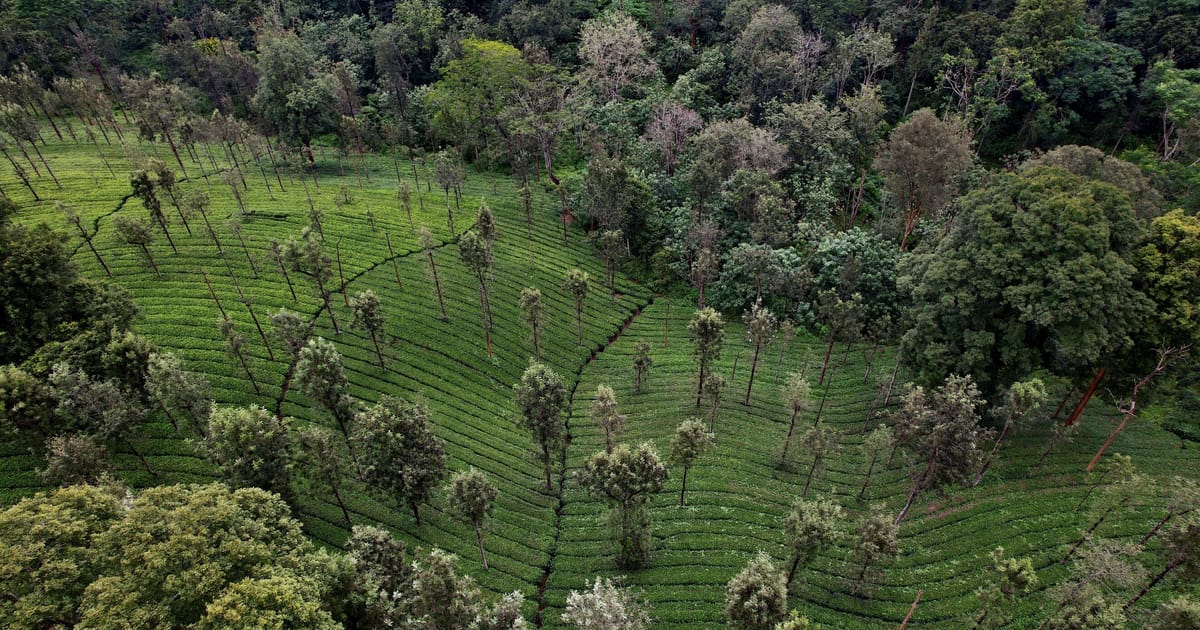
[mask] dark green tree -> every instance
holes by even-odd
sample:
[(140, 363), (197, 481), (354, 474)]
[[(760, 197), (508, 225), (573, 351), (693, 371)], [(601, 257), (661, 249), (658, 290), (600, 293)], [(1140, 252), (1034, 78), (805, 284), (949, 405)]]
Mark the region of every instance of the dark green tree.
[(403, 498), (413, 513), (417, 526), (421, 524), (420, 504), (428, 504), (433, 491), (446, 475), (445, 465), (447, 456), (444, 447), (430, 426), (430, 412), (424, 405), (410, 403), (385, 395), (379, 403), (355, 415), (349, 439), (360, 467), (359, 477), (368, 487), (384, 496), (396, 499)]
[(540, 459), (544, 466), (546, 491), (552, 491), (551, 477), (555, 452), (561, 445), (565, 432), (565, 427), (562, 417), (563, 408), (567, 401), (567, 392), (560, 376), (548, 367), (539, 363), (532, 363), (524, 372), (519, 383), (513, 386), (516, 401), (521, 413), (520, 425), (531, 433), (535, 443), (540, 450)]
[(624, 444), (617, 446), (612, 453), (596, 452), (575, 474), (576, 480), (588, 492), (607, 500), (613, 508), (613, 522), (618, 550), (616, 558), (617, 564), (623, 568), (637, 568), (643, 566), (649, 558), (651, 547), (651, 524), (648, 506), (651, 496), (661, 490), (668, 474), (652, 444), (643, 443), (634, 447)]
[(708, 376), (711, 363), (719, 358), (725, 335), (724, 322), (720, 313), (710, 307), (696, 311), (694, 318), (688, 325), (688, 333), (694, 344), (693, 354), (697, 357), (699, 364), (695, 405), (699, 408), (702, 392)]

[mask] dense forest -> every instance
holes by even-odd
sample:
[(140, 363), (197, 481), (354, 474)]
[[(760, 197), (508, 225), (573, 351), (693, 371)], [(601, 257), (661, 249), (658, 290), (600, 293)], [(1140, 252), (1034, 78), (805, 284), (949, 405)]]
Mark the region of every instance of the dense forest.
[(781, 1), (755, 0), (520, 0), (488, 3), (451, 0), (0, 0), (0, 626), (7, 628), (399, 628), (452, 630), (704, 628), (1200, 628), (1200, 192), (1200, 0)]

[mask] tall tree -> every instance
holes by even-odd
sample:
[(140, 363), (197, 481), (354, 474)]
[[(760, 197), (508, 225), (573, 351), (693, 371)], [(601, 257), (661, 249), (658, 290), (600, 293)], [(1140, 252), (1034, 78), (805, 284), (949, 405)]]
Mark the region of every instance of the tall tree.
[(421, 524), (420, 505), (429, 501), (433, 491), (445, 476), (446, 453), (444, 447), (429, 425), (430, 411), (422, 404), (415, 404), (384, 395), (379, 403), (355, 415), (349, 439), (360, 465), (360, 478), (372, 489), (384, 496), (404, 499), (413, 513), (417, 526)]
[(958, 188), (974, 158), (969, 131), (956, 118), (939, 118), (932, 110), (922, 109), (915, 112), (894, 130), (875, 159), (875, 167), (885, 175), (887, 187), (897, 201), (902, 219), (900, 249), (904, 251), (921, 217), (934, 218), (957, 194)]
[(433, 280), (437, 299), (442, 321), (449, 321), (446, 311), (443, 294), (434, 256), (434, 243), (432, 234), (430, 230), (427, 226), (421, 226), (417, 231), (419, 243), (424, 252), (426, 261)]
[(484, 528), (488, 517), (491, 513), (498, 491), (488, 479), (486, 475), (472, 467), (467, 471), (458, 472), (451, 478), (450, 503), (451, 508), (466, 520), (474, 528), (480, 555), (480, 560), (484, 570), (489, 570), (484, 545)]
[(790, 373), (781, 390), (782, 397), (785, 404), (791, 411), (788, 430), (783, 447), (780, 463), (780, 467), (787, 467), (791, 464), (788, 458), (792, 438), (796, 425), (796, 421), (800, 415), (808, 409), (811, 403), (810, 398), (811, 388), (808, 381), (799, 373)]
[(838, 434), (837, 430), (830, 427), (817, 425), (811, 428), (801, 436), (800, 441), (812, 457), (812, 461), (801, 496), (806, 496), (812, 481), (826, 459), (837, 452), (839, 448), (837, 440)]
[(217, 464), (225, 480), (232, 488), (257, 487), (277, 494), (291, 502), (291, 463), (288, 458), (291, 445), (291, 438), (285, 424), (277, 421), (273, 415), (259, 405), (247, 407), (217, 407), (209, 418), (207, 432), (201, 443), (202, 451)]
[(577, 329), (577, 345), (582, 345), (582, 320), (584, 304), (586, 300), (590, 282), (590, 275), (583, 271), (578, 269), (571, 269), (568, 272), (564, 285), (564, 289), (572, 296), (574, 301)]
[(330, 297), (332, 291), (328, 284), (332, 279), (332, 259), (324, 253), (323, 246), (318, 234), (307, 226), (301, 231), (299, 239), (289, 239), (286, 248), (286, 256), (294, 270), (308, 277), (313, 283), (334, 327), (335, 333), (340, 334), (340, 327), (332, 309)]
[(533, 346), (535, 361), (541, 361), (541, 336), (544, 326), (543, 315), (542, 295), (540, 289), (528, 288), (522, 289), (519, 300), (523, 320), (530, 327), (531, 339)]
[(687, 327), (689, 336), (693, 339), (694, 346), (693, 353), (699, 361), (699, 369), (695, 405), (699, 407), (704, 385), (708, 376), (711, 363), (719, 358), (725, 335), (724, 322), (720, 313), (711, 308), (704, 308), (696, 312), (694, 317)]
[(760, 551), (743, 569), (726, 584), (725, 609), (726, 617), (730, 627), (742, 628), (748, 630), (770, 630), (785, 620), (788, 614), (787, 603), (787, 577), (777, 569), (767, 554)]
[(1193, 513), (1185, 520), (1178, 523), (1162, 535), (1167, 551), (1167, 560), (1162, 570), (1155, 574), (1149, 583), (1122, 607), (1127, 610), (1137, 603), (1140, 599), (1169, 574), (1174, 573), (1189, 582), (1195, 582), (1200, 575), (1200, 515)]
[(212, 403), (211, 394), (208, 381), (202, 376), (186, 371), (177, 357), (170, 353), (159, 352), (151, 355), (147, 367), (146, 388), (149, 399), (159, 405), (178, 432), (179, 421), (183, 420), (203, 437)]
[(473, 230), (469, 230), (459, 240), (459, 252), (464, 264), (476, 277), (482, 320), (488, 355), (492, 355), (491, 340), (491, 318), (489, 298), (489, 275), (493, 262), (492, 251), (486, 240)]
[(348, 437), (355, 410), (355, 403), (348, 393), (349, 384), (344, 372), (342, 358), (333, 343), (320, 337), (307, 340), (307, 344), (299, 352), (295, 370), (297, 380), (304, 394), (314, 402), (325, 409), (335, 420), (343, 435)]
[(999, 627), (1007, 621), (1005, 614), (1017, 597), (1026, 594), (1038, 584), (1038, 578), (1031, 560), (1027, 558), (1007, 558), (1002, 547), (997, 547), (990, 555), (994, 572), (990, 581), (975, 592), (982, 605), (982, 610), (974, 622), (973, 628)]
[(903, 407), (896, 414), (898, 440), (913, 449), (924, 466), (916, 473), (905, 505), (894, 521), (896, 525), (904, 518), (916, 497), (926, 489), (966, 481), (972, 473), (978, 470), (984, 457), (983, 444), (994, 436), (994, 431), (979, 426), (980, 417), (979, 408), (984, 404), (978, 389), (970, 377), (951, 376), (941, 385), (930, 392), (919, 386), (911, 389), (905, 399)]
[(581, 75), (587, 85), (595, 90), (598, 101), (602, 103), (621, 99), (625, 91), (644, 79), (654, 76), (658, 71), (657, 65), (648, 53), (650, 39), (630, 15), (621, 11), (612, 11), (586, 22), (580, 32), (579, 56), (583, 64)]
[(994, 459), (1003, 441), (1013, 428), (1021, 423), (1027, 415), (1045, 403), (1047, 394), (1044, 385), (1040, 379), (1035, 378), (1015, 383), (1005, 391), (1000, 407), (994, 411), (994, 415), (1003, 422), (1002, 427), (991, 451), (980, 468), (973, 482), (972, 487), (978, 486)]
[(617, 446), (612, 453), (598, 452), (591, 456), (575, 474), (576, 480), (589, 493), (606, 499), (614, 509), (613, 520), (618, 549), (616, 560), (621, 568), (640, 568), (649, 558), (651, 547), (651, 524), (648, 506), (651, 496), (661, 490), (668, 474), (652, 444), (643, 443), (634, 447), (624, 444)]
[(670, 463), (682, 467), (680, 498), (680, 508), (686, 505), (685, 497), (688, 473), (697, 460), (714, 445), (715, 436), (700, 419), (692, 418), (682, 422), (678, 427), (671, 441)]
[(522, 415), (520, 425), (531, 432), (534, 441), (541, 451), (540, 458), (544, 466), (546, 491), (552, 491), (551, 479), (554, 452), (561, 444), (564, 437), (565, 427), (562, 417), (563, 408), (567, 400), (567, 392), (560, 376), (543, 364), (533, 363), (525, 370), (519, 383), (513, 385), (516, 401)]
[(865, 517), (857, 527), (857, 539), (853, 551), (854, 559), (861, 564), (853, 589), (856, 594), (862, 589), (871, 572), (878, 570), (878, 562), (895, 557), (899, 553), (898, 528), (884, 512), (873, 512)]
[(778, 320), (768, 308), (762, 307), (761, 301), (756, 301), (752, 308), (742, 316), (747, 329), (747, 340), (753, 347), (751, 369), (744, 401), (744, 404), (748, 405), (761, 350), (772, 343), (778, 330)]
[(607, 385), (602, 384), (597, 387), (591, 407), (591, 415), (594, 424), (604, 432), (605, 438), (605, 451), (611, 455), (613, 446), (613, 436), (623, 431), (627, 417), (619, 412), (618, 406), (613, 389)]
[(135, 246), (140, 250), (158, 277), (162, 277), (149, 246), (154, 242), (149, 222), (118, 215), (113, 220), (117, 236), (124, 243)]
[(142, 463), (147, 472), (154, 477), (158, 475), (132, 441), (146, 415), (145, 409), (139, 404), (139, 396), (125, 388), (118, 379), (97, 380), (82, 371), (72, 369), (65, 363), (58, 363), (53, 368), (48, 379), (53, 396), (57, 402), (57, 413), (65, 422), (69, 430), (93, 437), (98, 441), (113, 444), (124, 444)]
[(353, 316), (352, 327), (367, 331), (372, 340), (380, 367), (384, 367), (384, 360), (378, 337), (386, 334), (384, 329), (385, 319), (381, 311), (379, 298), (369, 289), (358, 294), (352, 298), (350, 306)]
[(894, 437), (891, 429), (886, 426), (880, 426), (868, 433), (862, 445), (865, 457), (868, 461), (867, 469), (858, 496), (858, 500), (865, 500), (870, 482), (877, 465), (884, 452), (892, 446)]
[(653, 359), (650, 355), (650, 345), (645, 341), (636, 343), (634, 350), (634, 355), (632, 363), (634, 375), (634, 391), (638, 393), (645, 391), (646, 382), (648, 379), (649, 371), (653, 363)]
[(790, 511), (784, 518), (784, 529), (786, 541), (791, 554), (791, 561), (786, 580), (788, 587), (792, 584), (799, 566), (813, 561), (819, 553), (837, 541), (842, 535), (842, 522), (846, 516), (842, 506), (825, 499), (818, 499), (812, 501), (798, 500), (793, 504)]
[(313, 493), (318, 485), (329, 489), (341, 511), (347, 527), (353, 527), (353, 522), (343, 494), (350, 467), (351, 457), (347, 452), (345, 440), (326, 428), (314, 425), (300, 429), (295, 436), (298, 457), (303, 464), (295, 467), (303, 486)]
[(245, 346), (246, 340), (244, 335), (238, 331), (234, 321), (227, 316), (223, 315), (218, 319), (218, 326), (225, 345), (225, 351), (229, 356), (238, 360), (257, 394), (261, 395), (261, 389), (246, 359)]

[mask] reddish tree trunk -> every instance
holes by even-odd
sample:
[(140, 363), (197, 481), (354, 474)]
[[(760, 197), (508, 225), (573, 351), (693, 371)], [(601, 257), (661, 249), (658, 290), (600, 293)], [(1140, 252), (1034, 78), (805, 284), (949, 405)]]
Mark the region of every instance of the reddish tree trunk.
[(1086, 407), (1103, 377), (1105, 375), (1106, 369), (1102, 367), (1098, 371), (1076, 407), (1065, 423), (1068, 427), (1074, 425)]

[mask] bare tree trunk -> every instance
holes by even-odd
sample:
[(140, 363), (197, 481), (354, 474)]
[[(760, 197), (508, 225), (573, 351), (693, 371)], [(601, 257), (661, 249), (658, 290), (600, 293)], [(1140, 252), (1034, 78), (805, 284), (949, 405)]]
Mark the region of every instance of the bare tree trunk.
[(984, 475), (987, 471), (996, 455), (1001, 444), (1010, 430), (1012, 425), (1012, 421), (1007, 421), (1003, 427), (1001, 432), (997, 438), (988, 457), (977, 474), (972, 484), (973, 489), (979, 485)]
[(1177, 560), (1171, 560), (1161, 572), (1154, 577), (1150, 583), (1146, 586), (1136, 595), (1123, 606), (1123, 610), (1127, 610), (1143, 597), (1147, 593), (1170, 572), (1179, 566), (1181, 562)]
[(385, 237), (396, 281), (398, 286), (402, 286), (401, 278), (398, 271), (398, 267), (395, 254), (390, 240), (390, 234), (385, 231)]
[(752, 356), (752, 362), (750, 375), (744, 401), (744, 405), (748, 405), (749, 403), (751, 391), (755, 377), (757, 364), (761, 347), (761, 343), (756, 343), (754, 353)]
[(819, 464), (822, 458), (819, 456), (814, 456), (814, 459), (806, 480), (802, 493), (802, 497), (806, 497), (812, 480)]
[(923, 589), (918, 591), (918, 592), (912, 603), (908, 612), (898, 628), (898, 630), (906, 630), (908, 624), (914, 614), (923, 594)]
[(1065, 423), (1068, 427), (1074, 425), (1086, 407), (1088, 403), (1094, 394), (1101, 380), (1105, 374), (1106, 369), (1102, 367), (1097, 372), (1091, 383), (1085, 392), (1081, 400)]
[(681, 479), (680, 502), (680, 507), (684, 507), (686, 504), (685, 499), (685, 495), (687, 479), (689, 468), (685, 466), (683, 469), (682, 479)]
[(823, 361), (821, 373), (819, 378), (818, 385), (823, 384), (829, 364), (832, 351), (834, 344), (834, 337), (831, 331), (827, 346), (827, 350)]
[(335, 242), (336, 259), (341, 289), (344, 301), (344, 305), (348, 308), (350, 305), (346, 288), (346, 284), (343, 272), (340, 251), (340, 238)]
[(158, 473), (154, 470), (141, 452), (135, 447), (130, 439), (126, 438), (124, 441), (127, 446), (138, 459), (139, 459), (146, 470), (151, 476), (158, 477)]
[(252, 303), (249, 301), (245, 301), (244, 303), (250, 314), (263, 343), (268, 352), (269, 358), (272, 362), (275, 361), (273, 351), (252, 307)]
[(859, 500), (864, 500), (869, 483), (872, 477), (873, 471), (878, 459), (878, 453), (873, 453), (869, 466), (859, 493), (857, 495)]
[(488, 566), (484, 546), (484, 542), (481, 528), (476, 526), (475, 531), (480, 554), (480, 558), (483, 570), (488, 571)]

